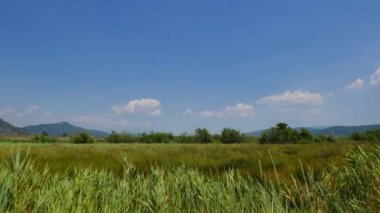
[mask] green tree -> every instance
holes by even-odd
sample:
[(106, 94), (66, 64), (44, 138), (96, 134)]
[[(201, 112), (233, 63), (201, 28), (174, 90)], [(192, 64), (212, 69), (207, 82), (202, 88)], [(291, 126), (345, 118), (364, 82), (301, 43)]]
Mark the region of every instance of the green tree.
[(260, 143), (282, 144), (291, 143), (295, 143), (307, 138), (311, 136), (310, 132), (303, 130), (299, 132), (291, 128), (285, 123), (278, 123), (276, 126), (264, 131), (260, 139)]
[(299, 131), (299, 135), (301, 139), (308, 142), (313, 141), (313, 136), (310, 132), (310, 131), (304, 128), (303, 128)]
[(30, 140), (31, 142), (36, 143), (53, 143), (57, 142), (57, 139), (53, 137), (46, 135), (43, 134), (39, 135), (34, 135)]
[(192, 136), (187, 133), (183, 133), (179, 135), (175, 138), (175, 140), (176, 142), (184, 144), (194, 143), (195, 139), (194, 140), (194, 136)]
[(80, 133), (75, 135), (70, 138), (71, 142), (77, 144), (84, 144), (93, 143), (94, 141), (94, 139), (87, 133), (89, 132), (82, 132)]
[(126, 133), (120, 134), (119, 134), (114, 131), (111, 132), (111, 133), (105, 140), (110, 143), (133, 143), (137, 141), (135, 137), (131, 135)]
[(212, 143), (213, 139), (212, 140), (212, 136), (206, 128), (197, 128), (195, 131), (195, 142), (202, 143)]
[(148, 134), (144, 133), (141, 135), (139, 139), (141, 143), (170, 143), (174, 142), (174, 138), (173, 134), (164, 132), (152, 132)]
[(228, 128), (224, 128), (221, 134), (221, 135), (220, 139), (222, 143), (228, 144), (233, 143), (239, 143), (243, 142), (243, 138), (244, 139), (241, 133), (237, 130)]

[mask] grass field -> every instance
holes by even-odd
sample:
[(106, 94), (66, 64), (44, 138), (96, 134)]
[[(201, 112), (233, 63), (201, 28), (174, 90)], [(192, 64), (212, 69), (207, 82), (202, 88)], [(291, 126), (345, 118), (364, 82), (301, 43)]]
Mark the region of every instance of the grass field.
[[(249, 145), (245, 144), (235, 145), (183, 145), (173, 144), (149, 145), (135, 144), (121, 145), (103, 144), (81, 145), (59, 144), (41, 144), (1, 143), (0, 148), (3, 162), (0, 166), (0, 212), (378, 212), (380, 208), (380, 147), (368, 145), (355, 146), (349, 143), (335, 144), (285, 145)], [(218, 171), (224, 171), (215, 176), (205, 174), (205, 171), (214, 169)], [(309, 171), (305, 165), (320, 169), (319, 175)], [(278, 172), (273, 168), (272, 159)], [(291, 172), (295, 176), (286, 176)], [(261, 167), (265, 172), (259, 173)]]
[[(337, 165), (341, 165), (348, 150), (359, 143), (336, 143), (271, 145), (249, 144), (232, 144), (228, 145), (218, 144), (190, 144), (186, 145), (182, 144), (114, 144), (98, 143), (87, 145), (79, 145), (62, 143), (48, 144), (20, 143), (4, 142), (0, 144), (0, 159), (4, 162), (9, 162), (12, 156), (20, 150), (23, 157), (26, 155), (36, 164), (37, 169), (42, 171), (46, 166), (51, 173), (69, 173), (76, 169), (90, 168), (112, 172), (117, 175), (121, 175), (123, 158), (126, 158), (137, 167), (138, 171), (143, 173), (148, 172), (151, 166), (168, 167), (183, 165), (198, 169), (202, 172), (208, 174), (210, 173), (215, 174), (232, 169), (236, 169), (242, 174), (246, 174), (257, 177), (261, 175), (261, 171), (265, 173), (268, 177), (274, 177), (274, 166), (281, 177), (289, 179), (290, 174), (300, 175), (301, 171), (300, 164), (302, 163), (305, 168), (310, 166), (316, 174), (326, 167), (333, 164)], [(369, 146), (367, 145), (361, 144), (361, 146)]]

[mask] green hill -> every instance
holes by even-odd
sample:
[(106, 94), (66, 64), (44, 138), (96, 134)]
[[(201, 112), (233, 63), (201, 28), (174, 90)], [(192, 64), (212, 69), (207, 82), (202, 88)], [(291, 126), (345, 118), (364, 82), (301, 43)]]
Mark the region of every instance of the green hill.
[(26, 132), (24, 131), (20, 128), (16, 127), (9, 123), (5, 121), (0, 118), (0, 136), (13, 136), (26, 135)]
[[(346, 136), (350, 136), (351, 134), (356, 132), (359, 133), (377, 129), (380, 129), (380, 124), (374, 124), (376, 125), (371, 125), (351, 126), (334, 126), (318, 129), (320, 128), (310, 127), (304, 127), (307, 129), (314, 135), (325, 135)], [(260, 136), (264, 130), (261, 130), (253, 132), (247, 133), (249, 135), (256, 136)], [(302, 129), (300, 128), (294, 128), (297, 129)]]
[(61, 123), (49, 124), (44, 124), (27, 126), (23, 128), (24, 131), (30, 134), (40, 134), (44, 132), (47, 133), (52, 136), (61, 136), (65, 134), (69, 136), (69, 135), (73, 135), (84, 131), (88, 132), (91, 136), (96, 137), (103, 138), (101, 137), (106, 137), (110, 134), (109, 133), (101, 131), (95, 130), (91, 130), (80, 127), (78, 127), (66, 122), (59, 122)]
[(375, 124), (377, 125), (372, 125), (352, 126), (334, 126), (322, 129), (315, 129), (311, 130), (312, 134), (318, 135), (322, 134), (327, 135), (344, 136), (348, 136), (355, 132), (360, 133), (372, 130), (379, 129), (380, 129), (380, 124)]

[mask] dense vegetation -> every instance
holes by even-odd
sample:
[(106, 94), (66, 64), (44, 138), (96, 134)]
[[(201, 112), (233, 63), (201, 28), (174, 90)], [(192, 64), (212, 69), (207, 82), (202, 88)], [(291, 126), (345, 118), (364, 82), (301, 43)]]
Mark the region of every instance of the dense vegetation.
[(198, 128), (191, 134), (184, 133), (177, 136), (170, 133), (161, 132), (157, 132), (145, 133), (138, 135), (134, 135), (126, 133), (120, 133), (112, 132), (105, 140), (110, 143), (183, 143), (187, 144), (192, 143), (200, 143), (204, 144), (215, 143), (234, 143), (253, 142), (257, 140), (255, 137), (245, 135), (241, 133), (237, 130), (227, 128), (223, 129), (221, 135), (216, 134), (212, 135), (207, 129), (203, 128)]
[(206, 128), (200, 128), (196, 129), (193, 134), (184, 133), (177, 136), (170, 133), (158, 132), (144, 133), (140, 135), (133, 135), (126, 133), (118, 134), (120, 133), (113, 132), (106, 139), (107, 142), (114, 143), (222, 143), (226, 144), (237, 143), (254, 143), (259, 141), (261, 143), (277, 144), (298, 143), (323, 142), (335, 142), (336, 138), (331, 135), (326, 136), (324, 135), (313, 136), (307, 129), (296, 130), (291, 128), (285, 123), (280, 123), (275, 126), (263, 132), (261, 137), (255, 137), (244, 134), (237, 130), (229, 128), (224, 128), (221, 133), (212, 135)]
[(67, 142), (76, 143), (89, 143), (98, 142), (119, 143), (144, 143), (148, 144), (159, 143), (177, 143), (184, 144), (199, 143), (203, 144), (218, 143), (226, 144), (241, 143), (281, 144), (323, 142), (334, 142), (348, 140), (374, 142), (380, 141), (379, 130), (368, 131), (363, 133), (355, 133), (350, 136), (352, 137), (337, 137), (333, 135), (313, 135), (306, 129), (292, 129), (285, 123), (278, 123), (276, 126), (262, 132), (262, 136), (252, 136), (244, 134), (237, 130), (229, 128), (224, 128), (220, 134), (211, 134), (206, 128), (197, 128), (192, 134), (184, 133), (179, 135), (175, 135), (171, 133), (163, 132), (154, 132), (138, 134), (118, 133), (114, 131), (104, 139), (94, 138), (87, 132), (82, 132), (70, 136), (68, 140), (66, 139), (68, 135), (64, 135), (60, 137), (49, 136), (47, 132), (29, 137), (24, 136), (18, 139), (14, 137), (10, 137), (9, 140), (12, 141), (42, 143)]
[(117, 177), (112, 173), (90, 169), (76, 170), (71, 175), (57, 174), (52, 176), (47, 172), (37, 172), (34, 166), (28, 161), (22, 161), (20, 155), (16, 155), (12, 164), (0, 164), (0, 212), (7, 212), (378, 212), (380, 208), (379, 192), (380, 188), (380, 147), (366, 151), (358, 147), (347, 154), (345, 166), (341, 168), (331, 166), (320, 175), (316, 176), (300, 165), (301, 171), (300, 178), (295, 178), (289, 183), (277, 179), (269, 181), (264, 174), (257, 178), (242, 175), (234, 170), (224, 173), (217, 177), (205, 176), (196, 169), (180, 166), (165, 168), (151, 167), (148, 174), (140, 174), (134, 165), (125, 158), (122, 168), (122, 177)]
[(351, 136), (352, 139), (356, 141), (360, 141), (375, 142), (380, 142), (380, 129), (377, 130), (367, 131), (363, 133), (353, 133)]
[(90, 134), (86, 132), (82, 132), (73, 136), (71, 136), (70, 141), (75, 144), (86, 144), (93, 143), (94, 141), (94, 139), (89, 135)]
[(92, 168), (101, 171), (109, 171), (119, 176), (122, 165), (123, 157), (127, 156), (129, 161), (134, 164), (140, 173), (146, 173), (151, 166), (162, 167), (184, 165), (197, 168), (206, 174), (213, 174), (222, 173), (230, 169), (235, 169), (243, 174), (258, 177), (261, 171), (270, 177), (274, 177), (272, 165), (276, 165), (278, 175), (284, 180), (289, 180), (289, 174), (300, 174), (298, 166), (300, 160), (306, 166), (311, 167), (316, 175), (328, 165), (333, 164), (338, 166), (343, 164), (345, 153), (354, 146), (358, 145), (364, 149), (370, 149), (372, 144), (366, 143), (353, 142), (294, 144), (275, 145), (269, 144), (254, 144), (250, 143), (234, 144), (180, 144), (176, 143), (166, 144), (151, 144), (135, 143), (131, 144), (121, 143), (117, 144), (103, 143), (82, 144), (60, 143), (15, 143), (0, 140), (0, 162), (10, 163), (15, 152), (20, 151), (22, 156), (27, 155), (32, 159), (37, 170), (43, 172), (47, 166), (51, 173), (69, 174), (78, 169)]

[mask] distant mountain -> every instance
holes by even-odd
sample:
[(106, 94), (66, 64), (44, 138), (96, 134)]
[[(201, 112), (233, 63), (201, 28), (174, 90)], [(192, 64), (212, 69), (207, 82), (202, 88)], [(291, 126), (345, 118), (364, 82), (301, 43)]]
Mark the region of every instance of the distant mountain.
[(106, 137), (110, 134), (109, 133), (101, 131), (95, 130), (90, 130), (80, 127), (78, 127), (66, 122), (59, 122), (61, 123), (49, 124), (44, 124), (27, 126), (21, 129), (30, 134), (40, 134), (44, 132), (45, 132), (52, 136), (61, 136), (65, 134), (70, 135), (71, 135), (86, 131), (87, 132), (92, 136), (95, 137), (100, 137), (98, 138)]
[(0, 136), (13, 136), (26, 135), (27, 133), (20, 128), (16, 127), (9, 123), (5, 121), (0, 118)]
[[(380, 124), (374, 124), (376, 125), (371, 125), (351, 126), (334, 126), (322, 128), (316, 127), (304, 127), (294, 128), (298, 130), (304, 128), (308, 129), (313, 135), (327, 135), (344, 136), (348, 136), (352, 134), (353, 133), (357, 132), (359, 133), (376, 129), (380, 129)], [(266, 130), (260, 130), (256, 131), (247, 133), (248, 135), (255, 136), (261, 136), (261, 134)]]
[(322, 129), (316, 130), (314, 129), (309, 131), (313, 134), (318, 135), (322, 134), (327, 135), (344, 136), (348, 136), (356, 132), (360, 133), (363, 132), (378, 129), (380, 129), (380, 124), (374, 124), (376, 125), (372, 125), (352, 126), (334, 126)]

